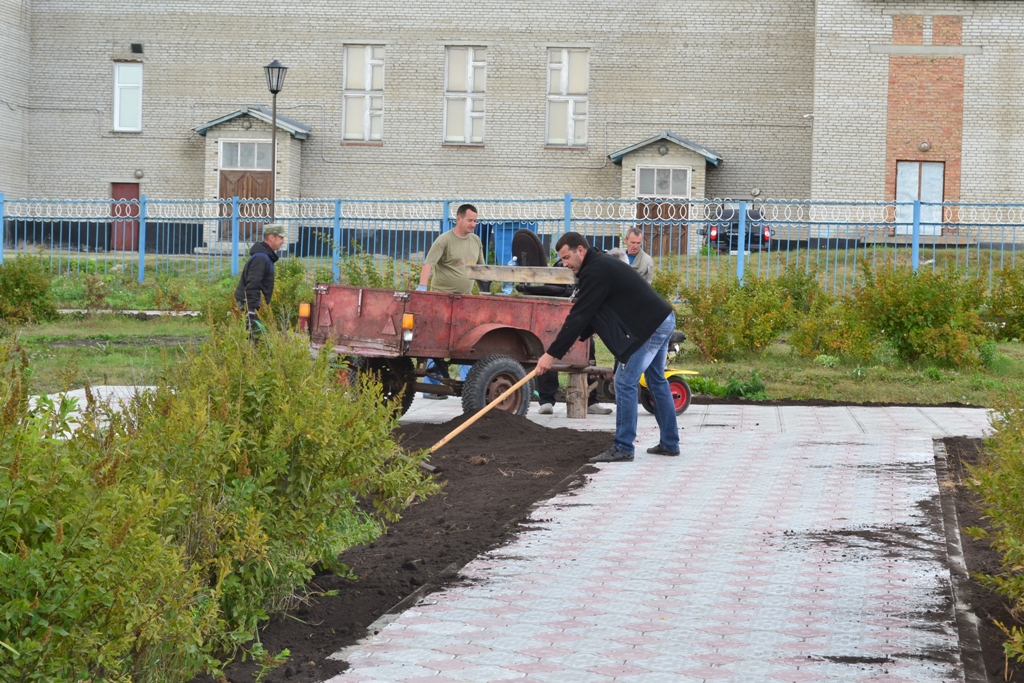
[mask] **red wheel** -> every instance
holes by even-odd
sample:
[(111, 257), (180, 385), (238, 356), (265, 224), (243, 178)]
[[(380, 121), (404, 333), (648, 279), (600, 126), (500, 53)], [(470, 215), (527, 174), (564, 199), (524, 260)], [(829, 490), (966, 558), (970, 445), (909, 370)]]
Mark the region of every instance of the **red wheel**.
[(676, 375), (668, 378), (670, 390), (673, 400), (676, 414), (679, 415), (686, 411), (690, 404), (692, 395), (690, 387), (681, 376)]

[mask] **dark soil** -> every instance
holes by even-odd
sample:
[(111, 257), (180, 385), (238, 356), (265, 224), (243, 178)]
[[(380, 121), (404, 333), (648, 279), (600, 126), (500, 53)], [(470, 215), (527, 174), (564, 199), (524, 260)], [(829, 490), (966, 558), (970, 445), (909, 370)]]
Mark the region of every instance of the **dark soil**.
[(970, 526), (990, 529), (987, 521), (980, 511), (980, 502), (977, 496), (963, 484), (968, 477), (967, 466), (977, 464), (985, 457), (984, 440), (961, 437), (951, 437), (943, 440), (946, 449), (949, 475), (955, 486), (955, 501), (965, 561), (972, 578), (969, 584), (969, 595), (965, 596), (979, 620), (979, 633), (986, 670), (991, 681), (1024, 681), (1024, 664), (1006, 661), (1003, 652), (1004, 635), (994, 622), (998, 621), (1006, 625), (1022, 625), (1011, 615), (1007, 600), (976, 580), (975, 574), (999, 574), (1002, 570), (999, 553), (991, 548), (986, 540), (973, 538), (963, 531)]
[[(287, 647), (291, 652), (286, 664), (267, 673), (262, 681), (295, 683), (321, 681), (348, 668), (346, 663), (325, 658), (365, 636), (367, 626), (415, 592), (417, 596), (457, 580), (457, 570), (485, 551), (510, 541), (534, 504), (582, 483), (586, 461), (611, 445), (611, 434), (547, 428), (501, 411), (493, 411), (437, 451), (429, 462), (442, 470), (434, 476), (446, 483), (442, 493), (406, 509), (403, 518), (374, 543), (349, 549), (339, 557), (360, 578), (351, 580), (327, 573), (317, 575), (308, 587), (315, 592), (337, 591), (336, 595), (314, 597), (287, 615), (272, 618), (260, 635), (264, 648), (273, 654)], [(429, 448), (463, 422), (467, 416), (461, 416), (442, 425), (406, 425), (396, 434), (407, 451)], [(251, 661), (232, 664), (225, 673), (232, 683), (251, 682), (257, 669)], [(193, 683), (213, 680), (202, 676)]]

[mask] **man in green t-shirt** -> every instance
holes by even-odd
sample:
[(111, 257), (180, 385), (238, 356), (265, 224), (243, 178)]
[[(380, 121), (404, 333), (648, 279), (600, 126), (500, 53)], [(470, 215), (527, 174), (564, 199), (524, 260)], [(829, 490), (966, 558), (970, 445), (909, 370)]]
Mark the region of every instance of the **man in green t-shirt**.
[[(429, 285), (430, 291), (449, 293), (468, 294), (472, 292), (473, 280), (468, 277), (466, 266), (486, 263), (482, 242), (475, 233), (478, 212), (472, 204), (462, 204), (457, 211), (457, 219), (453, 229), (440, 235), (432, 244), (422, 268), (418, 291), (426, 291)], [(447, 395), (424, 393), (424, 398), (439, 399), (446, 399)], [(470, 366), (465, 365), (460, 368), (460, 377), (464, 382)], [(428, 376), (423, 381), (429, 384), (434, 384), (438, 381)], [(428, 370), (434, 369), (432, 359), (427, 366)]]
[(453, 230), (444, 233), (432, 244), (421, 272), (418, 290), (426, 290), (429, 282), (430, 291), (449, 293), (468, 294), (472, 291), (473, 281), (468, 277), (465, 266), (470, 265), (485, 264), (485, 258), (481, 240), (475, 233), (478, 212), (472, 204), (462, 204), (457, 211), (457, 219)]

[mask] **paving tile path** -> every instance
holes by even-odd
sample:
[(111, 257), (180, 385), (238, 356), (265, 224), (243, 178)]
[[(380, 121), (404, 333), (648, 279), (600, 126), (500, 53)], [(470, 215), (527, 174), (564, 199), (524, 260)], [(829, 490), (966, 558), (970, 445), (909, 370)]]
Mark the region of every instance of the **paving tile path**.
[[(336, 655), (352, 665), (330, 683), (441, 681), (659, 682), (692, 681), (964, 681), (939, 502), (932, 436), (981, 435), (989, 431), (987, 413), (976, 409), (694, 406), (681, 418), (683, 457), (646, 456), (643, 448), (658, 441), (652, 417), (641, 415), (637, 461), (603, 465), (584, 488), (552, 499), (534, 512), (535, 526), (512, 544), (473, 561), (462, 570), (465, 583), (427, 596), (356, 646)], [(457, 402), (418, 402), (405, 421), (443, 421), (457, 414)], [(570, 421), (557, 415), (532, 418), (545, 425), (608, 430), (615, 416)]]

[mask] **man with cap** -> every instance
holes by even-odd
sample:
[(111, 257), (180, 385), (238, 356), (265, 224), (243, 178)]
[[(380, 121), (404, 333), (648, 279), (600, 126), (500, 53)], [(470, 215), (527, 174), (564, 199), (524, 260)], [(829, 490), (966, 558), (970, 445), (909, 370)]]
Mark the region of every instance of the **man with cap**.
[(240, 309), (247, 313), (247, 328), (253, 340), (260, 334), (262, 326), (258, 319), (258, 310), (264, 302), (269, 303), (273, 295), (275, 271), (275, 264), (279, 258), (277, 252), (286, 242), (286, 227), (279, 223), (270, 223), (263, 227), (264, 240), (253, 244), (249, 251), (249, 258), (242, 271), (240, 281), (235, 291), (234, 295)]

